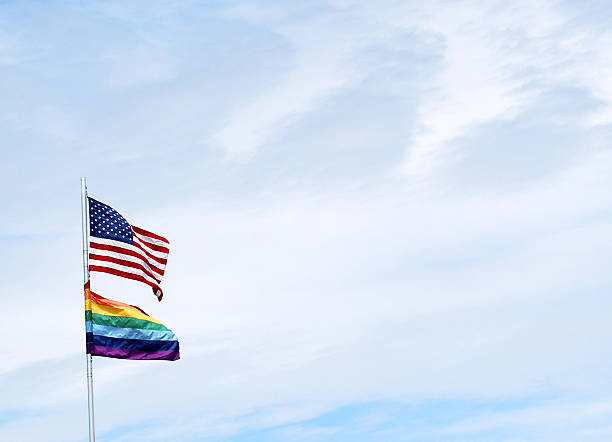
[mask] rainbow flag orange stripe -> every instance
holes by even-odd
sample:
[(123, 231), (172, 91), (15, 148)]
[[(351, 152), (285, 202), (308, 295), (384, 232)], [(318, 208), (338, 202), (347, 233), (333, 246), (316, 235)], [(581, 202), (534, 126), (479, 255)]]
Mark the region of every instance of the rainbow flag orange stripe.
[(95, 356), (100, 356), (123, 359), (176, 360), (180, 357), (178, 340), (172, 331), (137, 307), (105, 298), (91, 291), (88, 283), (85, 287), (85, 311), (87, 352)]

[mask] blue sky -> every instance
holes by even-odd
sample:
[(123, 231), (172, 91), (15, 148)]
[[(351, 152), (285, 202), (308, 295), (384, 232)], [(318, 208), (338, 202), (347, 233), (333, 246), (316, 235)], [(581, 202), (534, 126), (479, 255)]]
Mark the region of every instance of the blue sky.
[(104, 296), (136, 304), (174, 330), (181, 342), (181, 360), (175, 363), (94, 359), (97, 436), (100, 441), (517, 441), (603, 441), (612, 439), (611, 339), (612, 235), (612, 9), (603, 1), (434, 1), (430, 2), (329, 0), (306, 2), (257, 1), (171, 2), (0, 2), (0, 243), (2, 250), (3, 359), (0, 365), (0, 441), (86, 441), (87, 425), (82, 288), (79, 176), (87, 176), (90, 195), (113, 206), (131, 222), (168, 237), (172, 245), (161, 304), (143, 284), (95, 274), (91, 286)]

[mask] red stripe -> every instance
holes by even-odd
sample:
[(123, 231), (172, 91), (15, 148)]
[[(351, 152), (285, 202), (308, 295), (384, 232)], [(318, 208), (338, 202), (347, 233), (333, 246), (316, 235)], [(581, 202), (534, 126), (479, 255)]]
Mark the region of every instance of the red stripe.
[[(121, 247), (112, 245), (102, 244), (91, 242), (90, 247), (96, 249), (105, 250), (113, 252), (132, 256), (141, 259), (151, 265), (152, 264), (147, 258), (147, 257), (135, 251)], [(158, 268), (153, 264), (151, 267), (155, 272), (162, 275), (164, 274), (164, 270)], [(164, 259), (162, 264), (164, 264), (168, 261)]]
[[(89, 268), (90, 271), (95, 271), (107, 273), (122, 277), (129, 279), (136, 280), (144, 283), (150, 286), (155, 290), (159, 290), (161, 293), (161, 288), (156, 284), (149, 281), (140, 275), (130, 273), (102, 266), (94, 265), (90, 265)], [(158, 298), (161, 300), (161, 297)]]
[(162, 281), (151, 272), (142, 265), (134, 262), (103, 255), (93, 254), (90, 253), (89, 257), (96, 260), (101, 261), (111, 262), (120, 265), (137, 269), (142, 271), (148, 276), (156, 280), (159, 284)]
[(168, 254), (170, 250), (166, 247), (157, 245), (149, 242), (142, 238), (137, 234), (134, 235), (148, 247), (156, 251)]
[(154, 233), (150, 232), (138, 227), (131, 225), (132, 229), (137, 233), (157, 239), (169, 244), (169, 241), (165, 238)]
[[(133, 245), (141, 250), (149, 257), (159, 262), (162, 260), (167, 260), (164, 258), (160, 258), (154, 255), (148, 251), (141, 245), (136, 241), (135, 242), (134, 240)], [(167, 257), (167, 252), (166, 255)]]
[[(121, 250), (119, 253), (123, 253), (124, 251), (128, 251), (133, 253), (137, 253), (137, 252), (117, 246), (112, 246), (104, 244), (94, 242), (95, 238), (91, 236), (90, 245), (93, 247), (106, 250), (114, 250), (110, 247), (116, 247)], [(168, 260), (165, 258), (160, 258), (152, 254), (143, 248), (140, 244), (134, 243), (133, 246), (139, 248), (147, 257), (152, 259), (156, 261), (161, 264), (166, 265)]]

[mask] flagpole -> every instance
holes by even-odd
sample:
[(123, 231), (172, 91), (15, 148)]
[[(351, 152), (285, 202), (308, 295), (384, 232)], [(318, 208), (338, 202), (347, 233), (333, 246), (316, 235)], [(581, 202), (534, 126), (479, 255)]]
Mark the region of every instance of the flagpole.
[[(88, 259), (89, 255), (89, 234), (88, 205), (86, 181), (86, 177), (81, 177), (81, 194), (82, 216), (82, 230), (83, 252), (83, 262), (84, 284), (86, 284), (89, 280), (89, 263)], [(94, 410), (93, 395), (92, 357), (86, 346), (87, 372), (88, 407), (89, 427), (89, 442), (95, 442)]]

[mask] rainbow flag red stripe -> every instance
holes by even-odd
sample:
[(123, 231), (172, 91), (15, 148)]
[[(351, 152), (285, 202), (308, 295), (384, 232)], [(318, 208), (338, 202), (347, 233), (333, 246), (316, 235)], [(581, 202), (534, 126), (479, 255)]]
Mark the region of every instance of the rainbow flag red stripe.
[(95, 356), (99, 356), (124, 359), (144, 360), (179, 360), (179, 342), (172, 331), (137, 307), (105, 298), (91, 291), (88, 283), (85, 287), (85, 311), (87, 352)]

